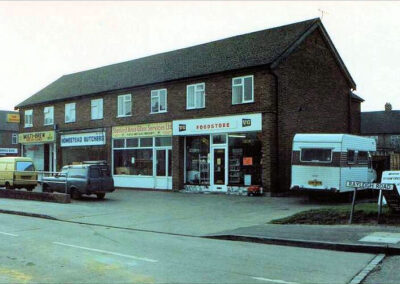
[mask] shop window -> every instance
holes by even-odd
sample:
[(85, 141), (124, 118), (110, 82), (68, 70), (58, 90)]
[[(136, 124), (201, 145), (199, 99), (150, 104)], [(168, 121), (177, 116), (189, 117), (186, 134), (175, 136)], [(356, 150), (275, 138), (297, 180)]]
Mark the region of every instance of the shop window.
[(205, 83), (200, 83), (198, 84), (188, 85), (187, 88), (187, 109), (205, 108)]
[(114, 139), (113, 142), (113, 147), (116, 148), (124, 148), (125, 146), (124, 144), (125, 140), (123, 139)]
[(164, 150), (156, 150), (156, 161), (157, 159), (156, 166), (156, 176), (166, 176), (167, 169), (166, 166), (167, 166), (166, 161), (166, 150), (162, 149)]
[(356, 154), (354, 150), (348, 150), (347, 153), (347, 160), (348, 164), (355, 164), (356, 162)]
[(155, 140), (155, 146), (159, 147), (162, 146), (171, 146), (172, 144), (172, 138), (170, 137), (156, 137)]
[(94, 120), (99, 119), (103, 119), (103, 99), (93, 99), (95, 100), (91, 100), (91, 119)]
[(12, 144), (18, 144), (18, 134), (14, 133), (12, 135)]
[(252, 184), (257, 185), (261, 185), (261, 141), (256, 133), (247, 133), (243, 134), (229, 134), (228, 138), (229, 148), (229, 169), (228, 173), (230, 185), (243, 185), (247, 186)]
[(140, 138), (140, 147), (152, 147), (153, 145), (153, 138)]
[(251, 76), (247, 76), (234, 78), (232, 80), (232, 104), (236, 104), (249, 103), (254, 102), (253, 78), (252, 74)]
[(209, 153), (209, 147), (210, 145), (209, 136), (197, 136), (193, 137), (186, 137), (186, 182), (189, 184), (204, 184), (206, 185), (210, 184), (210, 176)]
[(213, 135), (212, 137), (212, 141), (214, 145), (217, 144), (226, 144), (226, 135), (224, 134), (220, 134), (218, 135)]
[(126, 139), (126, 146), (127, 148), (132, 147), (138, 147), (139, 145), (139, 143), (138, 138), (133, 138), (131, 139)]
[(24, 127), (32, 127), (33, 125), (33, 110), (31, 109), (29, 110), (25, 110), (24, 115)]
[(131, 116), (132, 114), (132, 101), (131, 94), (125, 94), (127, 95), (122, 95), (118, 96), (118, 117), (122, 117)]
[(151, 91), (151, 113), (157, 113), (166, 112), (167, 110), (167, 89), (162, 89), (158, 90), (155, 90)]
[(153, 176), (153, 149), (123, 149), (121, 150), (114, 150), (114, 173), (117, 175), (130, 175)]
[(54, 108), (53, 106), (49, 106), (44, 108), (44, 125), (52, 125), (54, 122)]
[(65, 123), (69, 123), (77, 121), (76, 120), (76, 104), (74, 103), (68, 103), (70, 104), (65, 104)]

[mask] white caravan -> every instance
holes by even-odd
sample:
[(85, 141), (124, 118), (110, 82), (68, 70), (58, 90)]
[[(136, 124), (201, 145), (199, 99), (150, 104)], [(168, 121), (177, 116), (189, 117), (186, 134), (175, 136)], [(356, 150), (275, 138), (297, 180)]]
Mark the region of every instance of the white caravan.
[(291, 190), (304, 190), (323, 191), (342, 192), (351, 191), (354, 189), (346, 186), (346, 181), (354, 181), (371, 182), (376, 180), (376, 172), (372, 169), (371, 156), (370, 152), (376, 151), (376, 144), (375, 139), (346, 134), (296, 134), (293, 140), (292, 157)]

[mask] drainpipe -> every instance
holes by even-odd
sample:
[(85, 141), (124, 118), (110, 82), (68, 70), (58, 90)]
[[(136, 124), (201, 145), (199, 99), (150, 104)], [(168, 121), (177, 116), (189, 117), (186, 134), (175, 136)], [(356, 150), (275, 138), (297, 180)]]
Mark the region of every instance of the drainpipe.
[(278, 76), (275, 72), (275, 71), (271, 69), (270, 71), (273, 76), (275, 80), (275, 107), (274, 105), (275, 111), (276, 124), (275, 127), (275, 134), (276, 152), (276, 156), (275, 160), (276, 164), (276, 170), (277, 182), (276, 186), (280, 187), (280, 171), (279, 150), (279, 101), (278, 103), (279, 97), (279, 80)]

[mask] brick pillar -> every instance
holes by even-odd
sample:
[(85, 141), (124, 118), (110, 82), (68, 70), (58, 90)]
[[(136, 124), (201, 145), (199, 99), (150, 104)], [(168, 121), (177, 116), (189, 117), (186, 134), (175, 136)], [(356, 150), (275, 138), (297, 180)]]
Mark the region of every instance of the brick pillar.
[(172, 143), (172, 188), (174, 191), (178, 191), (183, 189), (184, 185), (184, 137), (177, 136), (173, 136)]
[(275, 129), (276, 125), (276, 118), (275, 114), (271, 113), (263, 113), (262, 118), (262, 157), (261, 161), (262, 165), (262, 182), (264, 191), (270, 194), (279, 190), (277, 180), (278, 176), (277, 169), (277, 160), (276, 137), (276, 133)]

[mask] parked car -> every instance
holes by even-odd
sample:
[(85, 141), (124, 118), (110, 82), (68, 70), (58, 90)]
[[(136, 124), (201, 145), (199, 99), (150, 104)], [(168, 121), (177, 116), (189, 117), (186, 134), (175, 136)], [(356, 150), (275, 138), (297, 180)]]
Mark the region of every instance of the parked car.
[(42, 182), (42, 192), (56, 192), (69, 193), (73, 199), (79, 199), (82, 194), (87, 195), (95, 194), (98, 199), (103, 199), (106, 193), (114, 191), (114, 182), (112, 177), (108, 165), (102, 164), (82, 164), (78, 165), (69, 165), (62, 168), (61, 172), (53, 176), (43, 177)]
[(37, 174), (35, 171), (35, 167), (32, 159), (28, 157), (2, 157), (0, 160), (0, 186), (4, 186), (6, 189), (25, 188), (29, 191), (32, 191), (36, 187), (37, 183)]

